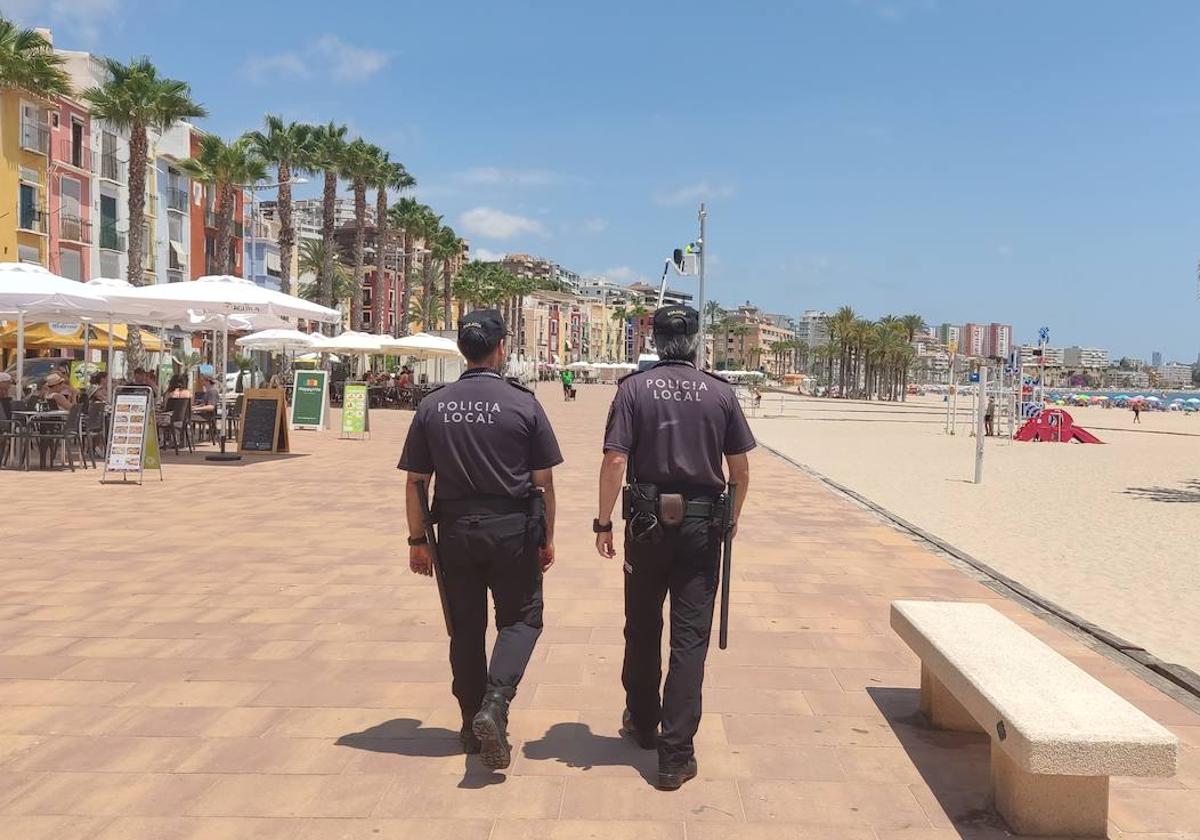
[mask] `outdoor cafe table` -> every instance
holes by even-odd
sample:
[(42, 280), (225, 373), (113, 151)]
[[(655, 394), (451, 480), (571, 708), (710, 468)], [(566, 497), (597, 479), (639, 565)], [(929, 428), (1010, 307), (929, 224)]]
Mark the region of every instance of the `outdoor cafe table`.
[[(26, 437), (32, 430), (33, 426), (40, 422), (53, 423), (65, 423), (68, 416), (68, 411), (55, 409), (53, 410), (14, 410), (11, 415), (21, 431), (21, 458), (23, 466), (28, 470), (28, 447)], [(39, 453), (39, 468), (42, 468), (44, 461), (44, 453)]]

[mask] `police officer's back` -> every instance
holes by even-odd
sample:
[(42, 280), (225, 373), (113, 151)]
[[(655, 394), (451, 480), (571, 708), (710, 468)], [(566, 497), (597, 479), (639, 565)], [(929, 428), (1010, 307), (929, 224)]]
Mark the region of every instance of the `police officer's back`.
[[(542, 629), (542, 573), (553, 561), (554, 496), (551, 468), (563, 461), (555, 435), (536, 397), (528, 390), (501, 377), (507, 328), (497, 310), (470, 312), (460, 323), (458, 345), (470, 365), (460, 379), (428, 394), (417, 408), (398, 467), (408, 471), (407, 504), (411, 569), (418, 574), (433, 574), (433, 555), (424, 535), (422, 483), (435, 476), (433, 514), (438, 524), (438, 556), (451, 633), (450, 652), (454, 694), (461, 707), (463, 747), (469, 752), (480, 752), (486, 765), (501, 769), (509, 764), (510, 751), (506, 736), (507, 711)], [(489, 668), (485, 644), (488, 590), (494, 599), (498, 633)]]
[[(622, 505), (627, 520), (625, 534), (625, 655), (622, 678), (626, 693), (625, 731), (646, 748), (657, 748), (659, 757), (658, 787), (674, 790), (696, 774), (693, 740), (700, 721), (702, 683), (717, 590), (721, 541), (726, 529), (733, 530), (749, 482), (747, 452), (756, 445), (730, 384), (694, 366), (699, 349), (699, 314), (691, 307), (663, 307), (654, 313), (654, 338), (661, 362), (621, 380), (608, 417), (601, 470), (599, 515), (594, 525), (601, 556), (614, 557), (610, 517), (627, 470), (629, 482)], [(660, 700), (662, 611), (666, 596), (670, 595), (671, 665)], [(726, 488), (722, 459), (726, 460), (737, 489), (732, 522), (727, 522), (723, 494)]]

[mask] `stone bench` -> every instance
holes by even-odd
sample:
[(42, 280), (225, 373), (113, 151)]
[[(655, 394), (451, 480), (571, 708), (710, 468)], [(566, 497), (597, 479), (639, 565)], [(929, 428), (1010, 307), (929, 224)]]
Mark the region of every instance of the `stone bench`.
[(1176, 769), (1178, 740), (1158, 723), (987, 604), (954, 602), (896, 601), (891, 604), (891, 627), (921, 659), (921, 708), (934, 728), (983, 732), (991, 737), (991, 784), (995, 807), (1016, 833), (1058, 836), (1106, 837), (1109, 776), (1173, 776)]

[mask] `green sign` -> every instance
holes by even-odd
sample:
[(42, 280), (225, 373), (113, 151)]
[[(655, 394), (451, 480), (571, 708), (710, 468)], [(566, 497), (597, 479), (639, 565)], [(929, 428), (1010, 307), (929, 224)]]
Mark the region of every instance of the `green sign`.
[(361, 434), (369, 430), (368, 409), (368, 389), (366, 385), (361, 383), (346, 383), (344, 390), (342, 416), (342, 435)]
[(295, 370), (290, 423), (295, 428), (323, 429), (326, 424), (328, 372), (321, 370), (313, 370), (309, 371)]
[(97, 362), (73, 361), (70, 364), (70, 383), (72, 387), (81, 390), (85, 388), (89, 385), (91, 377), (94, 373), (105, 370), (105, 362), (101, 361)]
[(166, 362), (158, 364), (157, 376), (159, 384), (159, 393), (165, 394), (171, 379), (174, 375), (174, 365), (170, 362)]

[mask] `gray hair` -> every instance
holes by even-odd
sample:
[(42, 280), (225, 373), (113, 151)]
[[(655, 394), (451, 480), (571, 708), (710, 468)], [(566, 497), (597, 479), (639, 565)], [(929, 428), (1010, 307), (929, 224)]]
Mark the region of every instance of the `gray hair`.
[(674, 333), (662, 333), (655, 331), (654, 336), (654, 342), (660, 359), (695, 362), (698, 354), (700, 338), (699, 332), (690, 335)]

